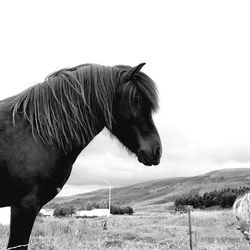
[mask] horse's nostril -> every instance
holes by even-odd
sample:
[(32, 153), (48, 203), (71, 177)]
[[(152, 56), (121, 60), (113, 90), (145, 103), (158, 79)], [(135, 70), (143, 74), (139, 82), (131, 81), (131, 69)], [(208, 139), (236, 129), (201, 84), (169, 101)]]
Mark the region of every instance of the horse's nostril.
[(155, 149), (154, 154), (155, 152), (155, 157), (157, 157), (157, 159), (160, 155), (161, 151), (160, 146), (157, 146)]

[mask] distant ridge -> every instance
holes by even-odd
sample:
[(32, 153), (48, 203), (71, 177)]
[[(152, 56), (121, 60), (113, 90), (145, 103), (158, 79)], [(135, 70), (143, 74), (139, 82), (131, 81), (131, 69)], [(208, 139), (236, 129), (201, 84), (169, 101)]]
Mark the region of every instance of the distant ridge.
[[(112, 188), (112, 204), (127, 206), (131, 206), (134, 208), (138, 208), (168, 203), (174, 201), (179, 196), (187, 194), (194, 194), (198, 193), (200, 194), (211, 191), (215, 189), (232, 188), (243, 186), (250, 186), (250, 168), (233, 168), (231, 169), (222, 169), (213, 171), (205, 174), (192, 177), (180, 177), (160, 179), (152, 180), (128, 186), (116, 188)], [(108, 190), (106, 189), (99, 190), (87, 193), (64, 197), (59, 197), (51, 201), (47, 206), (48, 207), (54, 206), (56, 204), (70, 204), (76, 207), (88, 201), (100, 201), (108, 198)]]

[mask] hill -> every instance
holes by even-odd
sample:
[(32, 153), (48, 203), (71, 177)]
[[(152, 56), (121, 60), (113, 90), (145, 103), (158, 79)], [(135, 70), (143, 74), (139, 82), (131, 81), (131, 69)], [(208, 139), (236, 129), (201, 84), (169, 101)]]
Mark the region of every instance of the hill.
[[(148, 181), (128, 186), (116, 188), (112, 188), (112, 204), (124, 206), (131, 206), (134, 208), (140, 208), (155, 205), (165, 204), (174, 201), (177, 197), (188, 194), (200, 194), (212, 191), (216, 189), (218, 190), (229, 187), (232, 188), (243, 186), (250, 186), (250, 169), (246, 168), (236, 169), (225, 169), (213, 171), (202, 175), (191, 177), (187, 177), (167, 178)], [(88, 201), (96, 201), (97, 202), (108, 198), (108, 189), (103, 189), (87, 193), (66, 197), (60, 197), (56, 198), (49, 203), (46, 207), (51, 207), (57, 204), (70, 204), (76, 207)]]

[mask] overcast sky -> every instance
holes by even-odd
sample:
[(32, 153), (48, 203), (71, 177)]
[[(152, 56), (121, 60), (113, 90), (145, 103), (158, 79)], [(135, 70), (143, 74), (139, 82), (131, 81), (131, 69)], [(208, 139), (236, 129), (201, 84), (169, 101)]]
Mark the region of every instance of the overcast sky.
[(43, 81), (48, 74), (61, 68), (86, 63), (96, 63), (106, 65), (126, 64), (133, 66), (143, 62), (147, 63), (143, 69), (157, 84), (160, 97), (160, 111), (154, 116), (163, 144), (163, 155), (161, 164), (156, 167), (146, 167), (137, 162), (136, 158), (127, 153), (116, 140), (110, 138), (107, 131), (97, 136), (79, 157), (74, 166), (71, 177), (61, 194), (71, 194), (88, 191), (106, 186), (104, 179), (109, 180), (113, 186), (126, 185), (151, 179), (178, 176), (190, 176), (205, 173), (216, 169), (246, 167), (250, 167), (250, 117), (249, 113), (250, 105), (250, 5), (249, 1), (168, 1), (164, 0), (150, 1), (131, 0), (123, 1), (111, 0), (99, 1), (24, 1), (5, 1), (0, 3), (0, 66), (1, 70), (0, 91), (0, 99), (13, 95), (36, 83)]

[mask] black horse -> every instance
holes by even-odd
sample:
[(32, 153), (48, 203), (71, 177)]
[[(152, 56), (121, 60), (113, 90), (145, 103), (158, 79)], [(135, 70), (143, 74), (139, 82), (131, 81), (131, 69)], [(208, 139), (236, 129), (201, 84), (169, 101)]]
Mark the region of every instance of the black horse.
[(121, 65), (110, 67), (92, 64), (86, 64), (71, 68), (60, 70), (48, 76), (45, 81), (36, 85), (13, 97), (0, 101), (0, 207), (11, 206), (11, 213), (10, 234), (8, 248), (16, 247), (20, 249), (27, 249), (30, 235), (35, 218), (42, 206), (55, 197), (67, 180), (71, 172), (72, 166), (79, 154), (98, 133), (105, 127), (122, 142), (128, 150), (137, 155), (139, 161), (147, 166), (159, 164), (162, 150), (159, 136), (152, 119), (152, 114), (158, 107), (157, 92), (154, 82), (145, 74), (140, 71), (144, 63), (134, 67)]

